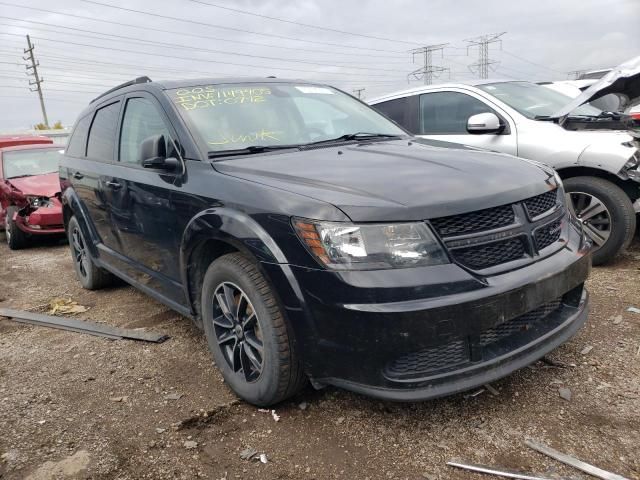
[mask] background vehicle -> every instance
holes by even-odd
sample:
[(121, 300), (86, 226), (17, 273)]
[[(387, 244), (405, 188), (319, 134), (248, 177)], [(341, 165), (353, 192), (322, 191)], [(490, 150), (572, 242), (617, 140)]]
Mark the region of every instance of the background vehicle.
[(0, 148), (0, 225), (5, 229), (6, 239), (11, 250), (25, 247), (30, 237), (46, 235), (64, 235), (60, 194), (61, 190), (58, 175), (58, 160), (60, 156), (60, 147), (44, 143)]
[(52, 139), (44, 136), (34, 135), (0, 135), (0, 148), (23, 145), (40, 144), (52, 144), (54, 143)]
[[(640, 209), (640, 182), (638, 141), (629, 132), (621, 131), (628, 126), (623, 117), (605, 114), (585, 102), (612, 92), (607, 81), (601, 90), (594, 84), (591, 97), (575, 99), (531, 82), (485, 80), (463, 84), (447, 84), (419, 87), (373, 99), (369, 103), (396, 122), (421, 137), (459, 143), (514, 155), (542, 162), (556, 169), (565, 182), (565, 187), (573, 202), (576, 214), (596, 247), (593, 258), (594, 264), (605, 263), (629, 245), (635, 231), (636, 214)], [(638, 77), (635, 65), (631, 72), (623, 85), (632, 86)], [(600, 81), (611, 80), (613, 87), (621, 85), (616, 82), (615, 71)], [(556, 112), (575, 102), (569, 111), (557, 117)]]
[(569, 221), (560, 180), (551, 168), (487, 152), (426, 146), (358, 100), (329, 86), (277, 79), (193, 80), (158, 83), (142, 78), (116, 88), (98, 98), (80, 115), (61, 163), (64, 216), (77, 277), (86, 289), (101, 288), (118, 276), (196, 322), (204, 329), (213, 357), (227, 384), (241, 397), (260, 406), (275, 403), (295, 393), (310, 375), (315, 386), (332, 384), (385, 399), (420, 400), (464, 390), (505, 375), (537, 359), (571, 337), (586, 320), (588, 300), (583, 285), (590, 268), (589, 245), (578, 224)]

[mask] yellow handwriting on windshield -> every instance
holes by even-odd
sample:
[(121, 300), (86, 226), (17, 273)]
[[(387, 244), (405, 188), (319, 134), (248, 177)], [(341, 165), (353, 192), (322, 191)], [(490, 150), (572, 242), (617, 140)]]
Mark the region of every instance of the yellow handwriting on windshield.
[(217, 89), (213, 86), (205, 86), (203, 87), (183, 88), (176, 90), (174, 101), (185, 110), (190, 110), (214, 107), (220, 105), (252, 104), (266, 102), (266, 96), (271, 95), (271, 89), (262, 87), (230, 88)]
[(253, 143), (259, 140), (265, 141), (269, 140), (280, 141), (279, 135), (283, 133), (282, 131), (272, 131), (261, 129), (260, 131), (245, 133), (247, 134), (233, 134), (227, 135), (217, 141), (209, 141), (208, 144), (213, 145), (242, 144)]

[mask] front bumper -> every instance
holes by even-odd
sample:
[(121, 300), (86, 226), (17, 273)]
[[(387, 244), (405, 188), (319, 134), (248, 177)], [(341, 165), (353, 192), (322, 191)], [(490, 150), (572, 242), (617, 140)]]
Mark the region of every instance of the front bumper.
[(27, 215), (22, 215), (18, 211), (15, 216), (14, 220), (18, 228), (29, 235), (53, 235), (65, 233), (63, 221), (62, 205), (54, 204), (53, 206), (40, 208), (32, 211)]
[(264, 267), (285, 307), (309, 375), (319, 384), (329, 384), (384, 399), (404, 401), (424, 400), (467, 390), (502, 377), (540, 358), (573, 336), (587, 319), (589, 298), (583, 286), (592, 265), (587, 243), (571, 228), (571, 237), (564, 247), (553, 255), (520, 269), (488, 277), (470, 273), (454, 264), (413, 269), (359, 272), (337, 272), (271, 264)]

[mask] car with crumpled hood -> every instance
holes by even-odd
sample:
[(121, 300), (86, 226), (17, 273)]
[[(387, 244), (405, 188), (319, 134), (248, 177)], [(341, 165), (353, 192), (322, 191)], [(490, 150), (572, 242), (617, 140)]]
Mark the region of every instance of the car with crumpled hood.
[[(640, 210), (639, 131), (632, 117), (621, 112), (630, 112), (640, 99), (640, 56), (613, 69), (575, 98), (528, 81), (490, 80), (423, 86), (382, 96), (368, 101), (371, 105), (419, 137), (454, 142), (505, 153), (542, 162), (555, 168), (562, 178), (573, 209), (594, 244), (593, 264), (607, 263), (629, 245), (635, 232), (637, 214)], [(616, 96), (619, 112), (602, 111), (588, 103), (606, 97)]]
[(61, 188), (58, 176), (58, 162), (61, 150), (59, 146), (54, 146), (50, 141), (39, 144), (26, 144), (0, 148), (0, 226), (4, 228), (6, 240), (9, 247), (14, 250), (26, 247), (31, 240), (45, 236), (55, 236), (64, 237), (65, 232), (62, 219)]

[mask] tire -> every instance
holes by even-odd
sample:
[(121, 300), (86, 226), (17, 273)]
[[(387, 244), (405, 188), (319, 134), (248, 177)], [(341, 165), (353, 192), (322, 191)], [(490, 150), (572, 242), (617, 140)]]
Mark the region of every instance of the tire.
[[(202, 312), (204, 328), (209, 348), (216, 363), (226, 382), (237, 395), (249, 403), (262, 407), (276, 404), (295, 394), (303, 387), (306, 381), (301, 360), (296, 351), (292, 332), (288, 326), (282, 311), (267, 282), (253, 261), (238, 252), (221, 256), (210, 265), (205, 275), (202, 288)], [(240, 311), (240, 315), (224, 314), (224, 306), (232, 303), (234, 312)], [(245, 308), (238, 308), (240, 304)]]
[(7, 244), (11, 250), (18, 250), (26, 247), (28, 243), (28, 237), (17, 225), (13, 219), (14, 214), (20, 210), (16, 206), (11, 206), (7, 208), (5, 220), (5, 233)]
[(114, 278), (112, 274), (94, 264), (78, 222), (74, 215), (69, 221), (67, 231), (69, 244), (73, 262), (77, 277), (84, 289), (91, 290), (98, 290), (113, 284)]
[[(620, 187), (603, 178), (583, 176), (585, 177), (572, 177), (564, 181), (565, 190), (572, 201), (574, 211), (579, 220), (583, 222), (585, 233), (592, 239), (594, 246), (592, 257), (594, 265), (602, 265), (611, 261), (628, 247), (634, 236), (636, 225), (636, 215), (631, 201), (627, 195)], [(583, 218), (582, 213), (590, 215), (596, 210), (598, 200), (607, 210), (595, 217)], [(597, 229), (606, 228), (604, 218), (608, 215), (610, 219), (608, 237)], [(589, 199), (588, 204), (579, 205), (585, 199)]]

